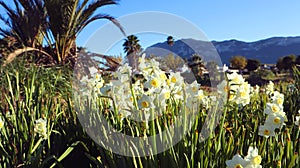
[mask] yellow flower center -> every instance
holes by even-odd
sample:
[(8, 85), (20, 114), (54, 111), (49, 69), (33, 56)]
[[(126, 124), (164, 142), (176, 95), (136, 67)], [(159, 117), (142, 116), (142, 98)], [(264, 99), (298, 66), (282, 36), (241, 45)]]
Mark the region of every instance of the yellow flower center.
[(176, 77), (173, 76), (171, 79), (172, 84), (173, 83), (176, 83), (177, 80)]
[(237, 164), (233, 167), (236, 168), (242, 168), (244, 167), (240, 164)]
[(275, 117), (277, 118), (274, 118), (273, 122), (275, 123), (273, 124), (280, 124), (281, 123), (281, 119), (279, 117)]
[(37, 123), (36, 126), (38, 129), (41, 129), (46, 126), (45, 124), (41, 122), (42, 123)]
[(239, 79), (237, 75), (236, 77), (233, 78), (232, 82), (235, 83), (239, 83)]
[(161, 73), (160, 75), (160, 79), (165, 80), (167, 80), (167, 75), (166, 77), (165, 73)]
[(180, 90), (175, 93), (175, 94), (180, 96), (182, 93)]
[(283, 99), (282, 98), (278, 98), (277, 100), (277, 104), (282, 105), (283, 103)]
[(247, 95), (247, 93), (245, 92), (241, 92), (240, 95), (242, 97), (246, 97)]
[(97, 83), (96, 87), (99, 89), (103, 86), (102, 85), (101, 83)]
[(262, 160), (261, 156), (259, 155), (257, 156), (255, 156), (252, 161), (252, 163), (256, 165), (260, 165)]
[(204, 97), (204, 96), (205, 95), (201, 94), (198, 96), (201, 101)]
[(234, 96), (235, 95), (231, 94), (230, 93), (229, 98), (230, 101), (233, 100)]
[(275, 105), (273, 105), (272, 108), (272, 112), (276, 113), (277, 112), (279, 111), (279, 107)]
[(152, 87), (158, 87), (159, 85), (159, 83), (157, 79), (152, 79), (154, 80), (150, 80), (152, 81), (150, 82)]
[(191, 90), (194, 92), (198, 91), (198, 88), (194, 86), (193, 86)]
[(171, 83), (171, 80), (169, 79), (166, 80), (168, 87)]
[(141, 101), (141, 105), (144, 109), (145, 108), (149, 107), (149, 103), (145, 101), (143, 101), (142, 103)]
[(270, 135), (270, 130), (266, 130), (268, 129), (264, 130), (264, 135)]
[(168, 92), (164, 93), (164, 95), (165, 99), (169, 99), (170, 97), (170, 92)]
[(129, 99), (131, 103), (132, 101), (133, 103), (133, 97), (131, 95)]
[(95, 77), (95, 79), (100, 79), (100, 75), (98, 74), (96, 74)]

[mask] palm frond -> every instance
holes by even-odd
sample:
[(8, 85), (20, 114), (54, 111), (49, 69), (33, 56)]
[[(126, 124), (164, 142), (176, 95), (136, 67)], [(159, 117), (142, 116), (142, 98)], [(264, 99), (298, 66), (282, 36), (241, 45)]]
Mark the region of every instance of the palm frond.
[(117, 4), (117, 1), (113, 0), (98, 0), (90, 4), (84, 9), (83, 14), (83, 15), (87, 15), (85, 14), (89, 15), (93, 14), (98, 8), (108, 5)]
[(16, 9), (15, 8), (16, 13), (21, 14), (23, 10), (22, 10), (18, 1), (17, 0), (13, 0), (14, 4)]
[[(98, 8), (108, 5), (117, 4), (117, 1), (113, 0), (99, 0), (91, 4), (87, 5), (87, 7), (81, 6), (81, 7), (77, 14), (78, 18), (77, 18), (79, 26), (80, 25), (81, 25), (79, 29), (78, 30), (79, 32), (86, 26), (90, 23), (96, 20), (101, 19), (106, 19), (110, 21), (116, 25), (125, 36), (126, 36), (126, 34), (123, 28), (119, 22), (113, 17), (109, 15), (105, 14), (98, 14), (94, 15), (94, 14)], [(85, 4), (86, 6), (86, 3)]]
[(50, 58), (52, 58), (52, 56), (42, 50), (30, 47), (24, 47), (26, 48), (21, 48), (16, 50), (8, 55), (8, 56), (3, 65), (4, 66), (5, 66), (14, 60), (17, 56), (26, 52), (35, 51), (37, 51), (49, 57)]
[(10, 29), (7, 29), (7, 30), (1, 27), (0, 28), (0, 33), (1, 31), (4, 35), (5, 36), (10, 36), (11, 34), (12, 33), (8, 30), (11, 29), (11, 25), (8, 19), (4, 18), (1, 14), (0, 16), (0, 20)]
[(7, 15), (9, 13), (14, 13), (14, 10), (5, 3), (4, 1), (0, 0), (0, 6), (1, 6), (7, 11)]
[(87, 20), (86, 20), (81, 24), (83, 25), (79, 27), (78, 32), (81, 32), (82, 29), (90, 23), (96, 20), (102, 19), (106, 19), (110, 21), (119, 28), (123, 35), (126, 36), (126, 34), (123, 27), (121, 25), (115, 18), (109, 15), (105, 14), (98, 14), (92, 17)]
[[(36, 38), (40, 37), (41, 31), (45, 30), (45, 26), (42, 25), (46, 23), (46, 21), (43, 8), (42, 6), (41, 8), (42, 2), (38, 0), (14, 0), (14, 8), (9, 7), (9, 6), (2, 1), (0, 1), (0, 6), (1, 6), (5, 9), (8, 16), (6, 20), (4, 17), (0, 18), (11, 30), (9, 34), (7, 35), (12, 35), (18, 38), (19, 43), (23, 44), (26, 46), (35, 46), (36, 41), (42, 41)], [(2, 32), (5, 33), (9, 33), (7, 32)]]

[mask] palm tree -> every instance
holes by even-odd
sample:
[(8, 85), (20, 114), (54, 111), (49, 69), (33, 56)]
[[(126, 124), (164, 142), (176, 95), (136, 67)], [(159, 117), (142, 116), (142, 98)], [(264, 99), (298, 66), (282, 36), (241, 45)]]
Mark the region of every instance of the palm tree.
[(172, 47), (174, 44), (174, 38), (172, 36), (168, 36), (167, 39), (167, 44), (169, 45), (171, 53), (171, 55), (173, 55), (172, 48)]
[(127, 58), (130, 66), (131, 66), (133, 70), (137, 69), (138, 65), (138, 61), (139, 53), (141, 50), (141, 46), (138, 39), (135, 35), (129, 35), (131, 36), (127, 36), (127, 38), (123, 44), (124, 50), (127, 54)]
[[(9, 29), (0, 28), (0, 35), (7, 37), (13, 36), (21, 44), (16, 52), (9, 55), (7, 60), (4, 65), (14, 59), (16, 56), (29, 51), (38, 51), (42, 53), (51, 57), (54, 63), (59, 64), (69, 63), (74, 64), (76, 59), (76, 38), (81, 31), (89, 24), (94, 21), (100, 19), (107, 19), (111, 21), (125, 34), (120, 24), (112, 16), (105, 14), (95, 14), (96, 10), (107, 5), (116, 4), (116, 0), (98, 0), (91, 2), (88, 0), (14, 0), (15, 7), (11, 8), (1, 0), (0, 0), (0, 4), (7, 12), (8, 18), (0, 17), (0, 19), (7, 24)], [(48, 42), (48, 46), (42, 48), (43, 50), (39, 49), (44, 41)]]
[(174, 38), (172, 36), (168, 36), (167, 39), (167, 43), (171, 48), (174, 44)]
[(0, 20), (7, 25), (9, 29), (0, 28), (0, 34), (5, 38), (14, 38), (17, 44), (29, 47), (37, 47), (42, 45), (43, 39), (41, 35), (46, 29), (45, 22), (46, 24), (46, 14), (43, 6), (43, 2), (39, 0), (14, 0), (14, 8), (9, 7), (6, 3), (1, 0), (0, 2), (0, 6), (6, 10), (7, 18), (0, 16)]
[(197, 81), (197, 82), (201, 84), (203, 79), (203, 74), (204, 76), (203, 72), (205, 69), (205, 67), (201, 57), (199, 54), (196, 53), (192, 55), (190, 60), (188, 64), (188, 65), (191, 69), (191, 70), (193, 73)]
[(47, 60), (52, 60), (50, 55), (42, 50), (42, 44), (44, 39), (43, 34), (47, 29), (46, 22), (46, 14), (44, 6), (43, 1), (37, 0), (13, 0), (14, 7), (9, 7), (4, 1), (0, 0), (0, 6), (6, 10), (7, 18), (2, 15), (0, 17), (0, 21), (4, 22), (8, 29), (3, 28), (5, 27), (0, 28), (0, 34), (3, 38), (1, 43), (3, 44), (2, 48), (8, 48), (5, 50), (1, 50), (1, 54), (6, 58), (4, 65), (10, 62), (17, 56), (30, 51), (38, 51), (33, 55), (37, 58), (41, 58), (42, 56), (46, 56)]
[(48, 37), (52, 36), (55, 40), (55, 53), (57, 56), (57, 62), (64, 62), (68, 60), (68, 58), (76, 56), (76, 38), (81, 31), (89, 24), (94, 21), (100, 19), (107, 19), (111, 21), (119, 28), (125, 36), (125, 34), (120, 24), (116, 21), (114, 17), (106, 14), (98, 14), (94, 15), (97, 9), (106, 5), (117, 4), (116, 0), (97, 0), (89, 3), (89, 0), (83, 0), (82, 2), (79, 0), (44, 0), (48, 18), (49, 20), (49, 30), (50, 34)]

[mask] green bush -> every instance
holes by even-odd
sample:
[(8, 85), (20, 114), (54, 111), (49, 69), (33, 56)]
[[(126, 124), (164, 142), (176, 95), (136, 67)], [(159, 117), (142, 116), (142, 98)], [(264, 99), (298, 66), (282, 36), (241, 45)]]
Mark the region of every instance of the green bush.
[(270, 70), (264, 69), (259, 69), (259, 70), (251, 72), (248, 78), (247, 79), (248, 82), (252, 85), (258, 85), (260, 86), (265, 84), (269, 82), (267, 81), (271, 81), (275, 79), (276, 79), (276, 77), (274, 73)]

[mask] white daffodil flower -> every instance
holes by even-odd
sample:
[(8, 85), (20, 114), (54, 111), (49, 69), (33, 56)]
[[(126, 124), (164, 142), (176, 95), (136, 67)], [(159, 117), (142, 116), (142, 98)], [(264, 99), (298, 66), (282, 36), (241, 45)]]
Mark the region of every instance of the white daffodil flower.
[(258, 135), (263, 136), (267, 138), (270, 136), (275, 136), (275, 127), (271, 124), (264, 124), (266, 125), (261, 125), (259, 126), (259, 130)]
[(44, 138), (42, 139), (47, 139), (48, 135), (47, 137), (47, 120), (41, 118), (37, 120), (36, 119), (35, 124), (34, 131), (40, 135), (40, 137)]
[(235, 154), (231, 160), (227, 160), (226, 162), (226, 166), (229, 168), (242, 168), (246, 166), (247, 162), (247, 161), (242, 158), (239, 154), (236, 154), (236, 156)]

